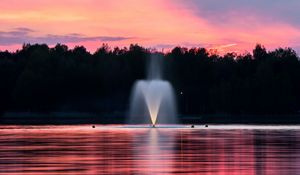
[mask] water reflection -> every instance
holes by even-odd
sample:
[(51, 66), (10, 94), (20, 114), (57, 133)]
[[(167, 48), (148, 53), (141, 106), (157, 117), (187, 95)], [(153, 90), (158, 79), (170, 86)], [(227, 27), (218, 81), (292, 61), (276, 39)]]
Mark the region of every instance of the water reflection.
[(148, 129), (142, 135), (136, 136), (133, 143), (133, 147), (139, 148), (134, 150), (134, 154), (133, 157), (136, 161), (135, 167), (139, 174), (155, 174), (162, 173), (167, 174), (172, 172), (172, 163), (176, 160), (173, 160), (175, 154), (174, 149), (174, 132), (168, 131), (163, 131), (163, 129), (154, 128)]
[(229, 174), (233, 175), (238, 174), (300, 174), (300, 129), (248, 129), (178, 129), (156, 128), (152, 129), (146, 128), (127, 128), (105, 127), (98, 126), (94, 129), (86, 125), (80, 126), (29, 126), (25, 127), (11, 126), (2, 126), (0, 130), (0, 174), (177, 174)]

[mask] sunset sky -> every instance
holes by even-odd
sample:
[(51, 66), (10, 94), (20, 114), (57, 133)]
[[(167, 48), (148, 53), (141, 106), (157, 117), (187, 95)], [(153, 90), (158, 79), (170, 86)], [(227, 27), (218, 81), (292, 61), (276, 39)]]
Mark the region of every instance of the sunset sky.
[(46, 43), (52, 45), (59, 43), (66, 44), (72, 48), (76, 45), (83, 45), (92, 52), (103, 43), (107, 43), (111, 46), (127, 46), (131, 43), (137, 43), (146, 47), (163, 48), (167, 49), (175, 46), (217, 48), (220, 52), (229, 51), (236, 51), (242, 53), (252, 50), (256, 43), (261, 43), (269, 49), (280, 47), (293, 47), (299, 54), (300, 48), (300, 0), (294, 0), (285, 1), (279, 0), (174, 0), (61, 0), (0, 0), (0, 50), (15, 50), (21, 47), (23, 43)]

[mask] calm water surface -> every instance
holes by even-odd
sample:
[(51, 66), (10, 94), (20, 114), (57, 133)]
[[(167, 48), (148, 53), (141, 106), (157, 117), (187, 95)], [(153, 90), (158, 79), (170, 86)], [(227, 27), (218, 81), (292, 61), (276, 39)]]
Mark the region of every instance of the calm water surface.
[(80, 125), (76, 126), (0, 126), (0, 174), (117, 174), (192, 174), (219, 174), (241, 175), (262, 174), (282, 175), (289, 174), (300, 174), (300, 126), (242, 126), (232, 125), (203, 127), (198, 125), (195, 129), (187, 128), (150, 128), (118, 126), (106, 126), (96, 125), (96, 129), (88, 125)]

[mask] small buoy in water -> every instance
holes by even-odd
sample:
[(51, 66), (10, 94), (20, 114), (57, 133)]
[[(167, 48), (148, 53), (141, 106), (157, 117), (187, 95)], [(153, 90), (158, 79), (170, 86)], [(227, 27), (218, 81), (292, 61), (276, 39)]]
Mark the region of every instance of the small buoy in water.
[(194, 125), (191, 125), (191, 128), (194, 128)]
[(93, 125), (92, 128), (95, 128), (95, 125)]
[(208, 127), (208, 125), (205, 125), (205, 127)]

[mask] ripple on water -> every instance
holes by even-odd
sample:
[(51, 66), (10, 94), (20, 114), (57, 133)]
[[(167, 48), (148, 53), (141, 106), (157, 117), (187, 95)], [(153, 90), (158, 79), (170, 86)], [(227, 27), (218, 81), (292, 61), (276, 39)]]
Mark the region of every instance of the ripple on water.
[(196, 125), (193, 129), (188, 125), (164, 126), (152, 129), (147, 126), (111, 125), (107, 126), (97, 125), (93, 129), (91, 125), (63, 126), (10, 126), (0, 126), (0, 174), (127, 174), (180, 174), (259, 174), (300, 174), (300, 131), (299, 126), (265, 126), (233, 125), (212, 125), (207, 128), (202, 125)]

